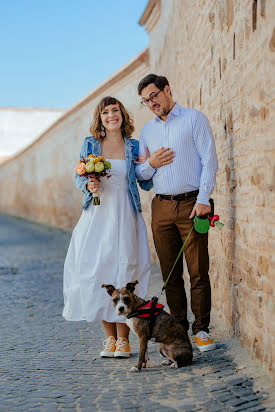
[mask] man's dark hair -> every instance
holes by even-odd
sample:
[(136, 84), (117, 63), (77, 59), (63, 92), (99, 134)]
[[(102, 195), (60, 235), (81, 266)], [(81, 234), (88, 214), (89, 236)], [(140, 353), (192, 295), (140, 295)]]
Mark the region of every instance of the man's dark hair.
[(167, 84), (169, 87), (169, 83), (166, 77), (162, 76), (158, 76), (154, 74), (150, 74), (146, 76), (139, 82), (138, 87), (138, 94), (141, 95), (142, 90), (150, 84), (154, 84), (160, 89), (158, 90), (163, 90)]

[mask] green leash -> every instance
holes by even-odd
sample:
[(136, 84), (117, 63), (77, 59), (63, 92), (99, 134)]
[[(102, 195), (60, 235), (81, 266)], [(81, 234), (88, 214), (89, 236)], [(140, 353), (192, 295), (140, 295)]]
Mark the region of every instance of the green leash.
[(178, 254), (178, 255), (168, 276), (162, 288), (161, 293), (161, 295), (164, 291), (171, 275), (178, 260), (181, 255), (193, 229), (194, 227), (197, 233), (203, 234), (207, 233), (210, 227), (214, 227), (216, 226), (221, 231), (224, 225), (223, 223), (219, 222), (219, 217), (218, 215), (214, 215), (214, 204), (212, 199), (210, 199), (211, 206), (212, 210), (212, 216), (208, 215), (200, 217), (200, 218), (195, 215), (193, 222), (194, 224), (189, 232), (185, 241), (181, 249)]
[(177, 257), (169, 274), (162, 288), (161, 293), (162, 295), (164, 291), (171, 275), (178, 260), (183, 251), (184, 247), (185, 247), (188, 240), (190, 236), (194, 226), (192, 224), (192, 226), (191, 230), (190, 230), (188, 235)]

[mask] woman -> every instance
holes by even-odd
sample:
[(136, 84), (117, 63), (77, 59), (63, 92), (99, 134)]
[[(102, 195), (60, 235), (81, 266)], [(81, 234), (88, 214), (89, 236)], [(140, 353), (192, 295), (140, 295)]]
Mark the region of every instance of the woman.
[[(134, 129), (133, 122), (128, 113), (120, 101), (112, 97), (104, 97), (94, 111), (94, 120), (90, 128), (92, 136), (85, 139), (81, 149), (80, 158), (89, 154), (100, 155), (111, 162), (110, 178), (103, 177), (99, 183), (96, 179), (76, 175), (75, 180), (76, 186), (84, 192), (83, 212), (79, 221), (74, 230), (64, 265), (64, 300), (65, 304), (63, 312), (64, 319), (73, 321), (82, 320), (91, 321), (102, 320), (107, 337), (104, 343), (104, 350), (99, 354), (103, 357), (129, 357), (131, 354), (128, 340), (129, 330), (125, 322), (125, 318), (116, 314), (106, 290), (101, 288), (102, 283), (111, 284), (118, 288), (125, 286), (128, 281), (139, 280), (137, 294), (144, 299), (147, 293), (150, 274), (150, 262), (146, 228), (141, 212), (141, 208), (134, 168), (136, 161), (146, 161), (138, 158), (138, 141), (130, 138)], [(139, 182), (145, 190), (150, 190), (152, 186), (152, 181)], [(100, 205), (92, 205), (92, 195), (100, 195)]]

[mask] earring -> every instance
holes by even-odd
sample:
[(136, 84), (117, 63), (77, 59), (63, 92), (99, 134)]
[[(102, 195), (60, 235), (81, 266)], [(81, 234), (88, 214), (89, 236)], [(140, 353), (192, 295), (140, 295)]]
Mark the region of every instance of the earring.
[(106, 136), (105, 129), (102, 123), (101, 125), (101, 134), (100, 132), (101, 136), (101, 137), (105, 137)]

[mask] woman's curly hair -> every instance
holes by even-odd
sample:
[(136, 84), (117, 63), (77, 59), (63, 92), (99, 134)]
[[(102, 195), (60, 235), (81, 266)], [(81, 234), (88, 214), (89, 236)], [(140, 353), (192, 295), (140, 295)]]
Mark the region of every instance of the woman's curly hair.
[(101, 136), (101, 124), (102, 124), (100, 115), (103, 110), (106, 106), (111, 105), (118, 104), (120, 108), (122, 116), (123, 121), (121, 127), (122, 135), (127, 138), (131, 137), (134, 130), (133, 120), (121, 102), (117, 99), (113, 97), (107, 96), (100, 101), (96, 108), (94, 112), (94, 118), (89, 130), (92, 136), (97, 140), (102, 140), (105, 138)]

